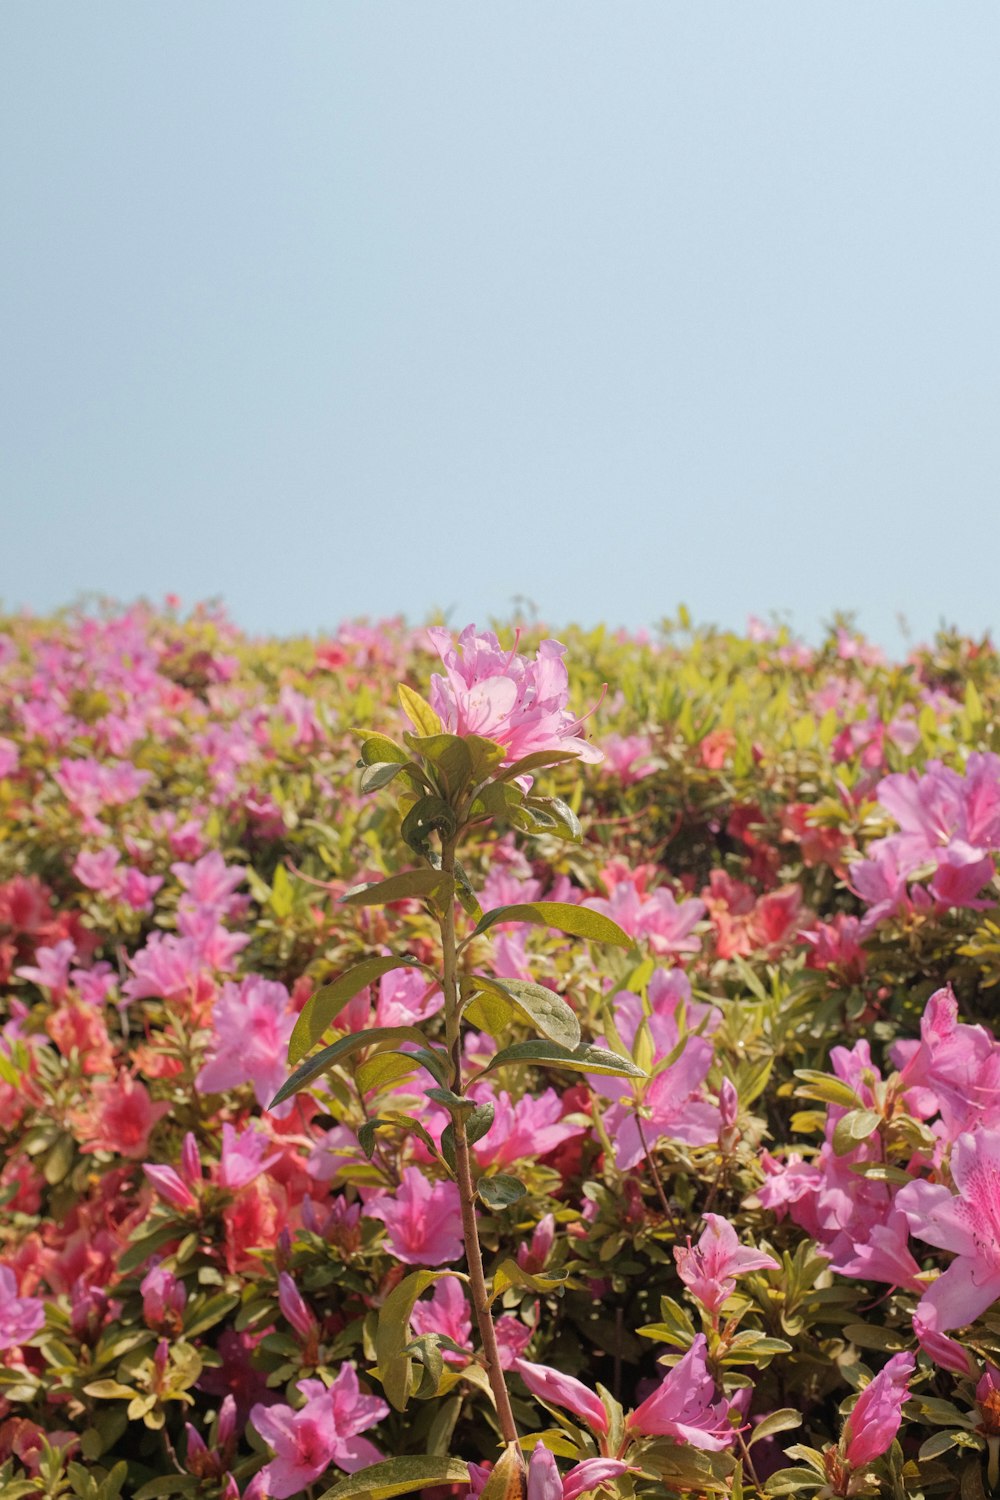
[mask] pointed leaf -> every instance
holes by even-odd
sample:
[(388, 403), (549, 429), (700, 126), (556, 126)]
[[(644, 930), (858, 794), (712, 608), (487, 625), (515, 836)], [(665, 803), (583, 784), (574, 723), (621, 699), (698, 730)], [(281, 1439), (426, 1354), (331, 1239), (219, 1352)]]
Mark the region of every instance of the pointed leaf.
[(480, 1178), (477, 1187), (478, 1195), (486, 1206), (494, 1211), (501, 1211), (526, 1196), (526, 1187), (516, 1178), (507, 1174), (497, 1174), (493, 1176)]
[(602, 914), (587, 907), (561, 902), (535, 902), (498, 907), (484, 914), (471, 936), (477, 936), (500, 922), (517, 922), (556, 928), (568, 934), (599, 942), (616, 944), (625, 948), (633, 948), (633, 939), (616, 923)]
[(322, 987), (309, 998), (297, 1020), (289, 1042), (288, 1057), (292, 1065), (297, 1064), (320, 1039), (346, 1004), (353, 996), (391, 970), (399, 968), (424, 968), (430, 977), (436, 980), (434, 973), (412, 958), (390, 957), (369, 957), (341, 974), (336, 980)]
[(409, 759), (404, 749), (386, 736), (380, 735), (366, 735), (360, 749), (362, 762), (369, 767), (379, 763), (396, 763), (402, 765), (407, 763)]
[(465, 1014), (469, 1021), (496, 1036), (495, 1025), (501, 1031), (513, 1020), (520, 1020), (531, 1026), (546, 1038), (570, 1049), (579, 1045), (581, 1036), (578, 1018), (565, 999), (543, 986), (516, 979), (498, 979), (477, 974), (470, 978), (484, 993), (467, 1006)]
[(360, 778), (360, 790), (364, 795), (380, 789), (391, 783), (395, 777), (409, 769), (407, 765), (396, 762), (377, 762), (365, 769)]
[(361, 1500), (361, 1496), (370, 1496), (374, 1500), (388, 1500), (393, 1497), (436, 1485), (469, 1484), (468, 1464), (463, 1461), (435, 1455), (411, 1455), (390, 1459), (352, 1474), (324, 1493), (319, 1500)]
[(418, 733), (425, 736), (440, 735), (443, 731), (443, 725), (439, 716), (421, 696), (405, 684), (400, 684), (398, 688), (398, 696), (404, 712)]
[(271, 1102), (269, 1108), (274, 1108), (346, 1058), (358, 1051), (389, 1042), (410, 1041), (422, 1047), (426, 1044), (426, 1037), (413, 1026), (378, 1027), (347, 1035), (319, 1052), (302, 1064), (286, 1081)]
[(404, 1411), (409, 1395), (409, 1375), (412, 1361), (405, 1351), (411, 1337), (410, 1318), (415, 1301), (432, 1283), (449, 1273), (423, 1270), (409, 1274), (390, 1294), (380, 1309), (375, 1338), (375, 1349), (379, 1375), (389, 1401), (397, 1410)]
[(389, 904), (403, 899), (432, 896), (443, 881), (439, 872), (429, 868), (417, 868), (392, 876), (381, 882), (365, 883), (349, 889), (340, 899), (342, 904), (361, 906)]
[(646, 1077), (645, 1073), (631, 1061), (605, 1049), (590, 1045), (582, 1044), (571, 1051), (553, 1042), (543, 1041), (528, 1041), (513, 1044), (497, 1053), (484, 1071), (491, 1071), (499, 1067), (515, 1064), (533, 1064), (562, 1067), (573, 1071), (625, 1077)]

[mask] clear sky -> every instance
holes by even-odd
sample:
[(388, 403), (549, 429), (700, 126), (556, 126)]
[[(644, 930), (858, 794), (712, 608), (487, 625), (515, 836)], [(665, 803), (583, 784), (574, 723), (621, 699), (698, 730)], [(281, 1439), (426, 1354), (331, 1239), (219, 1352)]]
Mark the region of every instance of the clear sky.
[(1000, 624), (1000, 6), (935, 0), (628, 0), (434, 0), (165, 0), (161, 4), (11, 0), (0, 8), (0, 590), (7, 606), (53, 607), (89, 589), (121, 596), (221, 596), (249, 630), (313, 631), (349, 616), (450, 609), (455, 624), (508, 612), (519, 594), (551, 622), (653, 623), (684, 600), (697, 618), (741, 627), (749, 612), (785, 611), (807, 635), (838, 606), (893, 648), (901, 612), (919, 638), (944, 618), (973, 631)]

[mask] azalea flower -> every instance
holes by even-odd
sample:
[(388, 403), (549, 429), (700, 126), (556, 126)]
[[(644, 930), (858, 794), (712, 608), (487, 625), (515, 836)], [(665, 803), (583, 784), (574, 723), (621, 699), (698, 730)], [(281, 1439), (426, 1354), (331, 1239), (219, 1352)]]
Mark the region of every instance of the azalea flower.
[(704, 1334), (699, 1334), (680, 1362), (669, 1371), (656, 1390), (625, 1419), (627, 1432), (650, 1436), (665, 1435), (708, 1451), (721, 1451), (732, 1443), (735, 1431), (729, 1419), (730, 1405), (724, 1400), (718, 1400), (715, 1385), (706, 1364), (707, 1342)]
[(841, 1450), (848, 1466), (855, 1471), (886, 1452), (891, 1445), (901, 1424), (901, 1409), (909, 1394), (908, 1383), (915, 1370), (914, 1356), (907, 1351), (893, 1356), (861, 1393), (846, 1421), (841, 1440)]
[(355, 1366), (345, 1363), (329, 1388), (316, 1378), (297, 1381), (297, 1389), (306, 1399), (305, 1405), (297, 1410), (282, 1404), (253, 1406), (249, 1417), (254, 1427), (276, 1454), (260, 1473), (266, 1494), (274, 1500), (284, 1500), (313, 1484), (333, 1463), (349, 1474), (378, 1461), (382, 1456), (376, 1446), (359, 1435), (388, 1415), (388, 1407), (381, 1399), (360, 1393)]
[(367, 1217), (379, 1219), (386, 1225), (386, 1247), (396, 1259), (412, 1265), (433, 1266), (457, 1261), (463, 1253), (460, 1201), (457, 1186), (452, 1182), (431, 1182), (418, 1167), (405, 1167), (399, 1187), (392, 1193), (380, 1193), (365, 1205), (364, 1212)]
[(906, 1215), (912, 1235), (955, 1254), (956, 1258), (925, 1293), (917, 1312), (925, 1326), (942, 1333), (971, 1323), (1000, 1297), (1000, 1128), (960, 1134), (951, 1151), (950, 1169), (958, 1194), (939, 1184), (915, 1180), (899, 1190), (894, 1205)]
[(689, 1237), (687, 1248), (676, 1246), (673, 1251), (679, 1275), (692, 1294), (707, 1309), (715, 1316), (735, 1289), (736, 1277), (761, 1269), (779, 1269), (779, 1263), (771, 1256), (740, 1244), (736, 1231), (728, 1220), (717, 1214), (706, 1212), (703, 1216), (706, 1226), (697, 1245), (692, 1247)]
[(11, 1350), (19, 1347), (37, 1334), (45, 1323), (45, 1305), (41, 1299), (33, 1297), (22, 1297), (18, 1295), (18, 1283), (12, 1270), (8, 1266), (0, 1265), (0, 1350)]
[[(259, 1104), (266, 1110), (287, 1076), (287, 1047), (296, 1019), (287, 989), (283, 984), (250, 974), (238, 984), (226, 982), (213, 1007), (212, 1020), (214, 1035), (207, 1060), (197, 1075), (196, 1086), (202, 1093), (218, 1093), (251, 1082)], [(292, 1104), (287, 1103), (274, 1113), (287, 1114)]]
[(602, 753), (579, 734), (581, 723), (567, 708), (569, 688), (564, 646), (553, 640), (542, 640), (534, 662), (513, 651), (505, 653), (492, 632), (477, 633), (471, 624), (459, 636), (457, 650), (449, 631), (435, 626), (427, 632), (445, 668), (445, 676), (432, 674), (430, 702), (449, 733), (487, 737), (506, 747), (506, 765), (533, 753), (550, 750), (569, 752), (592, 764), (603, 759)]

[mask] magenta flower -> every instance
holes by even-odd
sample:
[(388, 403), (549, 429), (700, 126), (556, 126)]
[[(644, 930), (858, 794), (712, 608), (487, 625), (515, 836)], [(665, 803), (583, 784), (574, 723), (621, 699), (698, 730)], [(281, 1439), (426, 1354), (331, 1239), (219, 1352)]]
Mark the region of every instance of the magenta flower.
[(848, 1465), (853, 1469), (861, 1468), (886, 1452), (893, 1442), (901, 1422), (901, 1408), (909, 1394), (908, 1383), (915, 1369), (914, 1355), (907, 1352), (894, 1355), (861, 1393), (846, 1421), (841, 1440), (841, 1447)]
[(657, 1389), (626, 1418), (626, 1431), (647, 1436), (669, 1436), (680, 1442), (711, 1451), (721, 1451), (733, 1442), (734, 1429), (729, 1419), (729, 1404), (724, 1400), (716, 1400), (717, 1392), (706, 1362), (707, 1341), (700, 1333), (680, 1362), (669, 1371)]
[(673, 1253), (680, 1277), (696, 1299), (712, 1314), (716, 1314), (735, 1289), (735, 1278), (758, 1269), (778, 1269), (778, 1262), (771, 1256), (740, 1244), (736, 1231), (730, 1222), (722, 1216), (712, 1213), (704, 1213), (706, 1226), (696, 1246), (692, 1247), (689, 1237), (687, 1248), (676, 1246)]
[(31, 1297), (19, 1297), (18, 1292), (18, 1283), (12, 1270), (0, 1264), (0, 1350), (10, 1350), (18, 1347), (39, 1332), (45, 1321), (45, 1307), (42, 1299)]
[(930, 1244), (953, 1252), (956, 1258), (923, 1295), (917, 1313), (924, 1325), (941, 1333), (971, 1323), (1000, 1297), (1000, 1129), (985, 1129), (960, 1135), (953, 1146), (950, 1167), (958, 1192), (953, 1195), (945, 1185), (916, 1180), (900, 1189), (894, 1205), (907, 1216), (911, 1233)]
[(576, 1465), (563, 1477), (559, 1473), (555, 1458), (542, 1441), (533, 1448), (528, 1464), (527, 1477), (527, 1500), (577, 1500), (577, 1497), (627, 1472), (628, 1467), (622, 1460), (606, 1458), (587, 1459)]
[(585, 762), (598, 763), (604, 756), (578, 733), (582, 722), (568, 710), (568, 674), (563, 659), (565, 647), (553, 640), (542, 641), (534, 661), (503, 649), (492, 632), (477, 633), (471, 624), (459, 636), (457, 650), (448, 631), (438, 626), (427, 631), (445, 669), (445, 676), (432, 675), (430, 701), (447, 731), (460, 735), (476, 734), (493, 740), (507, 748), (507, 765), (534, 752), (553, 750), (572, 752)]
[(308, 1399), (298, 1411), (286, 1405), (254, 1405), (249, 1416), (253, 1426), (274, 1452), (275, 1457), (261, 1472), (264, 1492), (275, 1500), (282, 1500), (308, 1487), (334, 1463), (348, 1474), (379, 1460), (382, 1456), (372, 1443), (358, 1435), (388, 1415), (388, 1406), (378, 1398), (361, 1394), (354, 1365), (344, 1364), (329, 1389), (320, 1380), (308, 1379), (297, 1382), (297, 1390)]
[(403, 1170), (400, 1186), (394, 1193), (380, 1193), (364, 1207), (366, 1217), (380, 1219), (386, 1226), (386, 1247), (395, 1258), (407, 1264), (426, 1266), (440, 1265), (457, 1261), (463, 1253), (460, 1201), (457, 1186), (452, 1182), (431, 1182), (418, 1167), (408, 1167)]
[(318, 1335), (318, 1325), (315, 1315), (302, 1296), (292, 1276), (286, 1272), (280, 1272), (278, 1277), (279, 1299), (279, 1307), (286, 1320), (300, 1337), (307, 1342)]
[(608, 1430), (608, 1416), (601, 1399), (578, 1380), (553, 1368), (519, 1359), (514, 1367), (531, 1393), (545, 1403), (562, 1407), (580, 1417), (596, 1434), (606, 1434)]

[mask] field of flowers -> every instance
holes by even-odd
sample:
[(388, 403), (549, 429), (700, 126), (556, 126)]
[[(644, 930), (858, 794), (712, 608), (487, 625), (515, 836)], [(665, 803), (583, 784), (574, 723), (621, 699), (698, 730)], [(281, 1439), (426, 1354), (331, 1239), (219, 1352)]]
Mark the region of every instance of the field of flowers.
[(0, 623), (0, 1497), (265, 1499), (307, 1495), (554, 1500), (662, 1495), (983, 1496), (1000, 1491), (1000, 1050), (992, 1028), (1000, 970), (1000, 657), (992, 645), (947, 634), (895, 665), (840, 623), (817, 650), (754, 621), (745, 637), (693, 629), (683, 615), (646, 637), (569, 629), (558, 646), (533, 626), (492, 635), (356, 622), (321, 640), (249, 640), (214, 611), (140, 607)]

